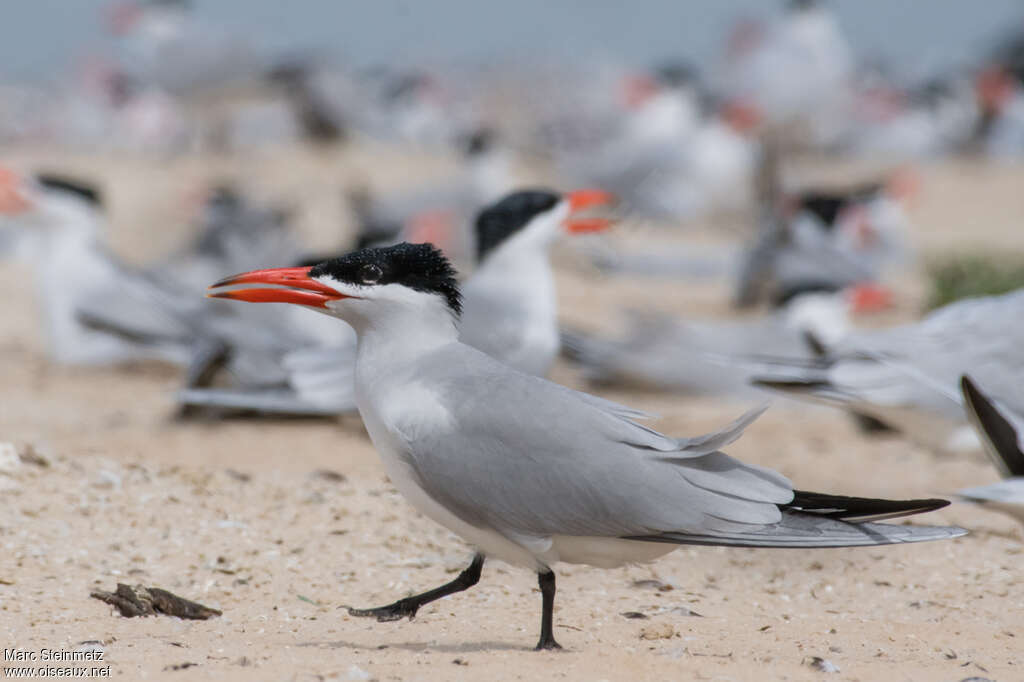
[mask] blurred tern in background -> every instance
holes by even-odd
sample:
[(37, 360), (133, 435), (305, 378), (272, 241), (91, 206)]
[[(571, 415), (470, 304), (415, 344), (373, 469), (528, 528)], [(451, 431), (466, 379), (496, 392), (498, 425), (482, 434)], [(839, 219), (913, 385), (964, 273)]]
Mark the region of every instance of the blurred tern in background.
[(866, 157), (877, 156), (918, 159), (965, 151), (974, 137), (980, 133), (979, 118), (981, 114), (974, 86), (966, 75), (954, 72), (934, 76), (921, 83), (903, 89), (886, 82), (860, 84), (855, 90), (851, 128), (843, 147), (855, 154)]
[(731, 275), (736, 277), (736, 302), (741, 306), (787, 297), (790, 292), (811, 286), (836, 290), (881, 279), (891, 267), (905, 265), (914, 255), (908, 243), (910, 224), (905, 204), (917, 191), (918, 180), (908, 168), (891, 173), (885, 180), (836, 189), (807, 188), (789, 193), (774, 189), (762, 204), (759, 231), (745, 248), (734, 245), (662, 245), (656, 250), (636, 250), (602, 240), (588, 241), (581, 246), (586, 257), (603, 273), (644, 277), (669, 277), (681, 279), (704, 279)]
[(1009, 370), (1024, 364), (1024, 289), (1006, 294), (958, 301), (932, 312), (921, 321), (884, 330), (868, 330), (851, 333), (816, 360), (765, 358), (754, 384), (779, 391), (798, 399), (840, 406), (870, 416), (935, 450), (956, 451), (977, 448), (978, 441), (966, 421), (958, 382), (962, 374), (968, 374), (994, 397), (1016, 413), (1024, 413), (1018, 373)]
[(867, 285), (840, 290), (812, 286), (787, 292), (779, 299), (777, 310), (771, 315), (745, 321), (680, 319), (653, 311), (627, 310), (625, 330), (619, 338), (607, 338), (565, 329), (562, 337), (566, 355), (584, 367), (586, 379), (599, 384), (639, 385), (703, 396), (749, 396), (763, 391), (751, 387), (749, 381), (754, 370), (746, 363), (738, 360), (761, 354), (801, 358), (809, 361), (817, 356), (823, 344), (833, 345), (849, 332), (851, 314), (873, 311), (886, 300), (885, 292)]
[(113, 4), (108, 10), (109, 29), (119, 38), (121, 53), (121, 68), (133, 81), (158, 88), (175, 96), (195, 96), (260, 78), (267, 68), (266, 60), (247, 39), (205, 24), (196, 18), (189, 0), (158, 0), (130, 1)]
[(732, 40), (726, 62), (718, 81), (728, 98), (757, 107), (771, 128), (792, 133), (802, 146), (831, 144), (837, 140), (844, 127), (853, 65), (852, 54), (833, 12), (819, 0), (790, 0), (784, 15), (767, 27), (744, 26), (741, 33)]
[(778, 172), (768, 160), (762, 170), (769, 178), (760, 209), (757, 234), (744, 253), (739, 264), (734, 302), (742, 308), (764, 301), (780, 300), (789, 291), (814, 287), (837, 290), (879, 281), (889, 267), (905, 264), (912, 255), (907, 243), (909, 224), (903, 205), (917, 192), (917, 179), (909, 169), (901, 169), (891, 174), (885, 181), (840, 189), (823, 190), (810, 188), (794, 193), (783, 193), (779, 187)]
[[(41, 176), (31, 179), (4, 169), (0, 182), (5, 198), (0, 206), (3, 230), (14, 256), (33, 264), (50, 358), (59, 363), (75, 365), (106, 365), (144, 359), (158, 359), (184, 364), (188, 358), (184, 336), (154, 337), (145, 331), (152, 317), (161, 318), (166, 314), (161, 306), (153, 305), (156, 286), (117, 260), (104, 244), (105, 218), (102, 213), (102, 196), (96, 188), (78, 182), (52, 176)], [(126, 281), (135, 281), (131, 290), (120, 298), (127, 301), (141, 297), (151, 305), (149, 317), (134, 321), (139, 332), (134, 339), (107, 333), (92, 327), (80, 317), (80, 304), (103, 296), (106, 291), (123, 287)]]
[(559, 165), (564, 174), (580, 182), (608, 188), (618, 196), (632, 214), (644, 217), (671, 220), (691, 219), (720, 210), (737, 210), (749, 197), (749, 187), (758, 156), (758, 145), (755, 136), (760, 119), (755, 109), (731, 102), (717, 107), (706, 107), (694, 71), (688, 67), (672, 66), (656, 70), (653, 77), (634, 77), (629, 81), (628, 110), (621, 124), (601, 137), (602, 143), (559, 158)]
[(297, 344), (324, 343), (341, 338), (337, 325), (324, 326), (319, 318), (302, 313), (290, 323), (279, 315), (237, 314), (237, 306), (194, 298), (202, 288), (200, 279), (231, 264), (250, 263), (260, 267), (280, 257), (299, 259), (301, 251), (286, 226), (286, 215), (276, 209), (253, 207), (232, 192), (223, 189), (208, 201), (201, 235), (188, 247), (152, 266), (143, 269), (124, 262), (106, 246), (106, 222), (100, 190), (82, 181), (49, 175), (29, 178), (2, 168), (0, 179), (0, 232), (11, 254), (35, 266), (42, 314), (46, 327), (49, 356), (57, 363), (75, 365), (110, 365), (142, 360), (159, 360), (189, 368), (187, 383), (208, 372), (210, 363), (224, 365), (241, 380), (263, 384), (283, 381), (283, 373), (265, 374), (274, 359)]
[[(794, 548), (864, 546), (953, 538), (966, 532), (960, 528), (883, 524), (879, 520), (930, 511), (947, 505), (943, 500), (888, 501), (795, 491), (785, 477), (768, 469), (744, 464), (718, 450), (737, 439), (762, 410), (755, 410), (718, 432), (694, 438), (671, 438), (635, 422), (645, 414), (520, 372), (459, 341), (460, 294), (453, 267), (433, 245), (404, 245), (364, 250), (312, 267), (263, 270), (218, 281), (216, 297), (242, 301), (291, 303), (309, 307), (349, 322), (358, 336), (354, 386), (359, 412), (392, 482), (417, 510), (461, 536), (478, 550), (469, 567), (445, 586), (377, 608), (349, 610), (350, 615), (388, 621), (413, 616), (425, 604), (477, 584), (486, 556), (536, 571), (543, 601), (539, 650), (560, 648), (553, 634), (555, 563), (562, 562), (608, 567), (652, 560), (683, 544)], [(222, 289), (250, 283), (263, 288)], [(569, 208), (560, 201), (558, 210), (563, 217)]]
[(980, 109), (980, 118), (977, 129), (977, 135), (982, 151), (992, 158), (1009, 159), (1024, 153), (1024, 31), (1019, 26), (996, 46), (985, 65), (975, 77), (975, 88)]

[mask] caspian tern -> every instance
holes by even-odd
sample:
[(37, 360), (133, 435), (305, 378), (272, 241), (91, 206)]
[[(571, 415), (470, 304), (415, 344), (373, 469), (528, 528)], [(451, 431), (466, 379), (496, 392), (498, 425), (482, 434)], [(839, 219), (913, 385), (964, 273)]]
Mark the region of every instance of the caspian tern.
[[(610, 204), (615, 198), (601, 190), (580, 190), (562, 195), (548, 190), (526, 190), (514, 192), (482, 210), (475, 221), (477, 256), (480, 265), (463, 288), (464, 323), (461, 328), (462, 341), (521, 371), (540, 376), (546, 375), (560, 348), (555, 285), (549, 257), (550, 246), (561, 233), (588, 233), (606, 228), (608, 220), (579, 214), (594, 206)], [(318, 415), (343, 413), (356, 410), (353, 379), (357, 343), (354, 335), (339, 344), (313, 346), (296, 350), (282, 359), (283, 370), (288, 376), (288, 387), (262, 385), (236, 388), (188, 388), (177, 395), (181, 405), (251, 410), (264, 413)]]
[(941, 74), (911, 87), (899, 87), (887, 83), (869, 82), (856, 89), (853, 120), (844, 147), (854, 154), (892, 158), (931, 158), (965, 150), (980, 127), (979, 120), (982, 113), (970, 80), (961, 73)]
[[(99, 190), (83, 181), (50, 175), (31, 178), (0, 167), (0, 234), (8, 252), (34, 265), (50, 357), (60, 365), (101, 366), (144, 360), (158, 360), (188, 367), (190, 380), (206, 371), (206, 366), (230, 347), (232, 357), (216, 359), (241, 380), (263, 384), (284, 381), (284, 372), (266, 374), (274, 359), (297, 344), (329, 341), (341, 337), (337, 325), (323, 325), (321, 319), (295, 309), (299, 321), (290, 324), (278, 314), (235, 315), (235, 307), (194, 297), (203, 290), (198, 280), (233, 264), (251, 263), (255, 267), (269, 265), (274, 257), (298, 257), (299, 250), (276, 210), (252, 206), (221, 191), (208, 205), (202, 235), (193, 243), (167, 260), (144, 269), (122, 262), (107, 246), (105, 238), (106, 219)], [(310, 318), (320, 325), (300, 324)]]
[(1008, 369), (1020, 366), (1020, 355), (1024, 342), (1024, 326), (1021, 322), (1024, 309), (1024, 289), (1006, 294), (958, 301), (930, 313), (922, 321), (889, 329), (855, 332), (825, 351), (823, 358), (808, 362), (797, 359), (778, 359), (765, 364), (755, 384), (777, 390), (796, 398), (840, 406), (870, 416), (901, 431), (934, 450), (955, 451), (975, 448), (978, 443), (965, 418), (958, 382), (963, 373), (971, 376), (1011, 409), (1024, 413), (1016, 375)]
[(760, 231), (753, 242), (740, 251), (731, 245), (702, 246), (691, 244), (635, 251), (597, 242), (584, 244), (585, 254), (602, 272), (647, 277), (703, 278), (737, 272), (737, 302), (746, 305), (812, 284), (836, 289), (880, 278), (885, 266), (907, 261), (912, 252), (908, 245), (909, 221), (903, 203), (917, 188), (916, 178), (906, 169), (899, 169), (883, 181), (836, 189), (805, 188), (795, 193), (783, 193), (780, 187), (762, 201)]
[[(164, 332), (174, 326), (169, 308), (152, 305), (155, 286), (131, 268), (119, 262), (107, 248), (102, 237), (106, 222), (101, 210), (102, 196), (97, 189), (80, 182), (50, 176), (26, 177), (4, 169), (0, 176), (0, 194), (7, 195), (0, 203), (0, 224), (10, 237), (13, 255), (29, 262), (46, 265), (35, 269), (37, 290), (40, 297), (49, 355), (56, 363), (72, 365), (105, 365), (144, 359), (158, 359), (181, 363), (187, 361), (185, 334)], [(83, 302), (94, 301), (107, 291), (124, 289), (127, 281), (135, 282), (118, 300), (120, 308), (132, 308), (140, 313), (134, 316), (134, 338), (93, 328), (80, 315)], [(148, 305), (136, 305), (141, 299)]]
[(917, 179), (909, 169), (899, 169), (883, 181), (841, 189), (823, 190), (811, 187), (786, 196), (776, 187), (762, 202), (758, 233), (742, 257), (738, 272), (735, 301), (738, 306), (746, 306), (763, 300), (776, 298), (788, 291), (814, 285), (825, 288), (840, 289), (877, 281), (884, 273), (884, 267), (907, 260), (910, 252), (906, 242), (910, 224), (902, 205), (917, 189)]
[(111, 29), (119, 38), (122, 69), (136, 82), (157, 87), (176, 96), (193, 96), (219, 89), (225, 90), (243, 81), (259, 79), (267, 69), (267, 59), (244, 37), (203, 23), (192, 11), (191, 3), (180, 0), (150, 0), (142, 2), (123, 2), (112, 7), (109, 16)]
[[(733, 459), (718, 449), (737, 439), (762, 410), (754, 410), (720, 431), (695, 438), (672, 438), (635, 423), (641, 412), (518, 371), (459, 341), (460, 292), (451, 263), (434, 246), (405, 244), (367, 249), (311, 267), (270, 269), (233, 276), (216, 283), (214, 297), (244, 301), (294, 303), (337, 317), (354, 327), (358, 338), (354, 385), (360, 415), (395, 487), (423, 514), (455, 532), (478, 549), (469, 567), (447, 585), (375, 609), (349, 609), (350, 615), (388, 621), (414, 616), (422, 605), (476, 584), (487, 556), (537, 571), (542, 600), (541, 634), (536, 649), (560, 649), (553, 635), (554, 563), (565, 562), (607, 567), (656, 559), (682, 544), (799, 548), (873, 545), (941, 539), (963, 535), (963, 528), (883, 524), (876, 521), (945, 507), (944, 500), (884, 501), (795, 491), (783, 475)], [(260, 288), (222, 289), (252, 283)]]
[(610, 338), (564, 329), (562, 338), (568, 355), (583, 366), (587, 379), (596, 383), (638, 385), (702, 396), (742, 396), (763, 393), (748, 384), (753, 370), (748, 364), (734, 360), (760, 355), (798, 357), (810, 362), (820, 351), (820, 345), (832, 346), (851, 330), (850, 315), (871, 308), (885, 293), (867, 285), (837, 291), (812, 287), (787, 291), (772, 314), (748, 320), (717, 320), (676, 318), (652, 311), (627, 310), (624, 332), (617, 337)]
[(657, 79), (634, 79), (634, 100), (618, 132), (605, 135), (602, 144), (589, 146), (560, 160), (563, 174), (584, 183), (604, 187), (616, 193), (635, 215), (671, 220), (692, 218), (710, 211), (736, 208), (747, 201), (751, 177), (756, 166), (759, 146), (753, 136), (758, 120), (755, 111), (732, 104), (704, 113), (694, 75), (688, 69), (660, 69)]
[(1013, 158), (1024, 152), (1024, 34), (1019, 25), (999, 42), (986, 61), (986, 65), (975, 77), (975, 90), (980, 111), (977, 140), (988, 155), (995, 158)]

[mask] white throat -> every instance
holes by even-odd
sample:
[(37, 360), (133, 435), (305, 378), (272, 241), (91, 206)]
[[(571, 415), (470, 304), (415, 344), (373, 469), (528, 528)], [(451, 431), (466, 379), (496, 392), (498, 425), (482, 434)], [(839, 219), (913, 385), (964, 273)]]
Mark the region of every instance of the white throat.
[(357, 359), (356, 364), (357, 380), (361, 372), (375, 373), (388, 367), (409, 363), (441, 346), (458, 341), (458, 322), (442, 297), (433, 293), (420, 292), (398, 285), (387, 285), (377, 288), (372, 299), (347, 298), (327, 305), (332, 314), (348, 322), (357, 334)]
[(537, 310), (541, 314), (548, 312), (555, 304), (556, 296), (554, 278), (548, 253), (549, 245), (545, 243), (530, 242), (526, 243), (509, 243), (500, 246), (486, 258), (467, 283), (464, 289), (468, 307), (472, 308), (477, 298), (501, 301), (516, 308)]

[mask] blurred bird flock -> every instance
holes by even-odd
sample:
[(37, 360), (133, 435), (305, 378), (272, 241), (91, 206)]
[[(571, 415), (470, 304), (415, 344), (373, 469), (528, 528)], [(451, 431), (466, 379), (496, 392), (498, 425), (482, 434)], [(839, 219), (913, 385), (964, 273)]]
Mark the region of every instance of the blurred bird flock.
[[(696, 283), (717, 282), (737, 314), (736, 320), (677, 318), (637, 298), (629, 311), (607, 308), (594, 320), (567, 309), (550, 347), (593, 388), (645, 385), (670, 394), (760, 400), (766, 388), (840, 406), (873, 427), (893, 429), (940, 452), (961, 450), (970, 425), (978, 429), (967, 449), (985, 448), (1010, 480), (1024, 472), (998, 463), (1021, 448), (1004, 430), (1024, 413), (1024, 250), (973, 248), (926, 255), (927, 292), (901, 290), (907, 271), (921, 264), (908, 209), (928, 187), (923, 167), (953, 158), (974, 167), (1013, 166), (1024, 158), (1024, 13), (970, 63), (923, 76), (880, 65), (848, 42), (827, 2), (796, 0), (737, 23), (712, 63), (694, 64), (668, 59), (643, 70), (617, 63), (505, 63), (355, 68), (326, 53), (269, 54), (230, 26), (205, 25), (187, 0), (152, 0), (109, 5), (103, 12), (113, 49), (69, 67), (67, 77), (39, 85), (0, 82), (0, 258), (30, 264), (50, 360), (58, 366), (105, 366), (155, 362), (181, 368), (176, 416), (212, 420), (241, 415), (328, 417), (352, 411), (351, 368), (335, 356), (354, 342), (343, 324), (301, 311), (280, 313), (203, 298), (206, 287), (233, 273), (273, 266), (309, 264), (368, 245), (429, 241), (441, 247), (463, 273), (485, 273), (487, 254), (477, 215), (517, 189), (598, 187), (616, 197), (577, 224), (584, 235), (556, 246), (554, 269), (643, 289), (643, 281), (674, 281), (680, 298)], [(155, 237), (155, 244), (180, 246), (143, 266), (122, 258), (110, 235), (111, 209), (144, 214), (146, 202), (175, 206), (179, 238)], [(295, 149), (334, 210), (301, 205), (309, 193), (281, 169), (262, 182), (259, 173)], [(147, 168), (143, 193), (127, 201), (90, 159), (109, 159)], [(507, 322), (488, 318), (502, 303), (474, 296), (472, 275), (466, 278), (467, 314), (494, 335)], [(978, 382), (976, 401), (992, 398), (991, 411), (973, 415), (960, 393), (963, 374)], [(197, 168), (184, 197), (180, 181), (161, 183), (160, 167)], [(387, 158), (399, 181), (360, 169)], [(553, 357), (525, 363), (526, 372), (547, 375)], [(276, 183), (289, 186), (290, 196), (266, 189)], [(1024, 507), (1024, 487), (1010, 493)], [(156, 248), (134, 238), (148, 256)]]

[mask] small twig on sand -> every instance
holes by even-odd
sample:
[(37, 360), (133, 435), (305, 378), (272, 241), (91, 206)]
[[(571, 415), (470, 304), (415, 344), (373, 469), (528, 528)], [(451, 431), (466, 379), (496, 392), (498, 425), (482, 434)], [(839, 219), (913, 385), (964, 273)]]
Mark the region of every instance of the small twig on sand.
[(222, 615), (221, 611), (188, 600), (160, 588), (137, 585), (133, 587), (119, 583), (114, 593), (97, 590), (92, 591), (90, 596), (116, 607), (124, 617), (148, 616), (162, 614), (188, 619), (203, 620)]

